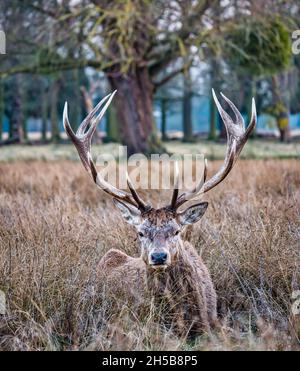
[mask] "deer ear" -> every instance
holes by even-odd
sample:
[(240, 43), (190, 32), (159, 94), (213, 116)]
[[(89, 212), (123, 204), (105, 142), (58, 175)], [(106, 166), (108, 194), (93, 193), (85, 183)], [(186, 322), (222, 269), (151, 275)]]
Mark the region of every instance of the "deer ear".
[(188, 225), (193, 224), (199, 221), (206, 211), (208, 206), (208, 202), (204, 202), (192, 206), (188, 208), (184, 211), (180, 213), (179, 214), (179, 221), (181, 225)]
[(128, 223), (132, 225), (136, 225), (140, 224), (141, 220), (141, 215), (140, 211), (136, 208), (130, 205), (125, 204), (125, 203), (118, 200), (114, 198), (113, 201), (114, 203), (119, 209), (120, 210), (123, 217), (126, 221)]

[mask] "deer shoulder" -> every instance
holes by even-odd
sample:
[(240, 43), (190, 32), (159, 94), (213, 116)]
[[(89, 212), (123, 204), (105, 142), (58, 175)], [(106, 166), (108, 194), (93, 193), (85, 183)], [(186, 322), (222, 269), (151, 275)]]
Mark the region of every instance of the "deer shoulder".
[(98, 265), (97, 269), (98, 273), (98, 277), (101, 281), (105, 277), (106, 281), (106, 285), (111, 287), (115, 289), (117, 287), (122, 287), (122, 291), (131, 291), (138, 287), (144, 286), (145, 280), (145, 265), (141, 258), (135, 258), (131, 257), (119, 250), (115, 249), (111, 249), (102, 257)]
[(124, 265), (124, 264), (129, 262), (132, 258), (123, 252), (119, 250), (115, 249), (110, 249), (101, 259), (98, 265), (98, 270), (99, 272), (108, 271), (115, 269)]

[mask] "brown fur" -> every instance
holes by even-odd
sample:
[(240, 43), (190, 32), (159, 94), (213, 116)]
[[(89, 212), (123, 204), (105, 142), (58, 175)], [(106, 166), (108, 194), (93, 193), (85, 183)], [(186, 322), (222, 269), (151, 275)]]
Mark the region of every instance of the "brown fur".
[(160, 306), (163, 304), (165, 309), (165, 316), (164, 320), (165, 324), (171, 326), (179, 335), (184, 336), (209, 331), (210, 327), (215, 325), (217, 319), (216, 308), (216, 295), (211, 278), (207, 269), (201, 258), (190, 243), (181, 241), (175, 261), (168, 268), (156, 270), (148, 266), (142, 258), (133, 258), (116, 249), (109, 250), (101, 260), (98, 267), (99, 276), (103, 279), (105, 275), (106, 282), (115, 292), (120, 291), (129, 298), (142, 302), (146, 297), (154, 300), (155, 305)]

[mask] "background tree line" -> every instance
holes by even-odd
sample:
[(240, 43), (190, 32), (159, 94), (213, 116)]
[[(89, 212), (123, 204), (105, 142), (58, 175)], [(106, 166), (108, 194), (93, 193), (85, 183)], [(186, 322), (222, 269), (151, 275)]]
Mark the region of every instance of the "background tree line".
[[(71, 121), (75, 128), (93, 103), (93, 99), (102, 96), (104, 91), (118, 89), (118, 94), (108, 116), (108, 139), (118, 140), (127, 145), (129, 154), (136, 152), (150, 153), (163, 151), (163, 143), (158, 135), (153, 113), (153, 102), (155, 97), (160, 98), (162, 118), (162, 139), (167, 140), (166, 113), (174, 91), (180, 92), (183, 116), (183, 141), (194, 141), (191, 114), (191, 101), (196, 89), (197, 71), (201, 74), (201, 81), (205, 81), (207, 95), (211, 87), (225, 92), (235, 100), (245, 115), (249, 113), (251, 96), (256, 96), (259, 112), (268, 112), (275, 116), (281, 133), (282, 140), (286, 139), (288, 131), (288, 113), (300, 110), (298, 99), (300, 62), (299, 58), (291, 54), (291, 32), (298, 27), (299, 4), (295, 1), (262, 1), (227, 0), (171, 0), (167, 1), (131, 0), (108, 1), (104, 0), (58, 1), (13, 0), (1, 2), (0, 24), (7, 34), (7, 55), (1, 56), (0, 75), (0, 139), (2, 138), (4, 113), (9, 122), (9, 139), (4, 143), (28, 142), (26, 116), (42, 118), (41, 141), (61, 141), (59, 124), (64, 100), (71, 102)], [(215, 105), (211, 102), (209, 139), (217, 139), (217, 115)], [(51, 138), (47, 138), (47, 123), (51, 125)]]

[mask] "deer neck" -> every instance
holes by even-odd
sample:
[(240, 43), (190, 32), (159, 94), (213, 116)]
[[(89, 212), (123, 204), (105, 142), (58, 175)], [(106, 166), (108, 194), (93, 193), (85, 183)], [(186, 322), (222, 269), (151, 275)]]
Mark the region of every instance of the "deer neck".
[(150, 267), (146, 267), (147, 286), (150, 293), (155, 296), (167, 295), (180, 291), (189, 286), (189, 281), (191, 281), (192, 286), (192, 281), (191, 277), (193, 270), (191, 259), (189, 258), (189, 254), (186, 250), (183, 243), (179, 246), (176, 260), (170, 266), (164, 269), (154, 269)]

